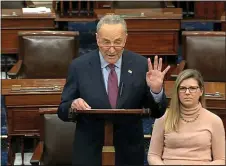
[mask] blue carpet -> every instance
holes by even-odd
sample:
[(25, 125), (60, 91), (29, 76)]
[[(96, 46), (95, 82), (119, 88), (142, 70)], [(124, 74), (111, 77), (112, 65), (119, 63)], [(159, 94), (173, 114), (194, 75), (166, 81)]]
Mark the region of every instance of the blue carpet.
[[(150, 117), (151, 118), (144, 118), (142, 119), (143, 123), (143, 129), (144, 135), (151, 135), (152, 133), (153, 126), (155, 119)], [(145, 166), (148, 165), (147, 158), (148, 149), (149, 149), (150, 140), (149, 138), (145, 138), (144, 141), (145, 155), (144, 164)]]
[(1, 164), (2, 166), (6, 166), (7, 165), (8, 157), (8, 153), (4, 151), (1, 151)]
[(195, 21), (193, 22), (182, 22), (181, 24), (181, 28), (182, 30), (191, 31), (213, 31), (214, 29), (214, 23), (212, 22), (203, 22)]

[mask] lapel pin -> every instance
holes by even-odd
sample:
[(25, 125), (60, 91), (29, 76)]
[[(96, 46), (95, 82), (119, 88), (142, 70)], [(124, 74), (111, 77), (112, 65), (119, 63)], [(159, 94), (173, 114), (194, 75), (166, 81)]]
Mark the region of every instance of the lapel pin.
[(132, 74), (132, 70), (128, 70), (128, 73)]

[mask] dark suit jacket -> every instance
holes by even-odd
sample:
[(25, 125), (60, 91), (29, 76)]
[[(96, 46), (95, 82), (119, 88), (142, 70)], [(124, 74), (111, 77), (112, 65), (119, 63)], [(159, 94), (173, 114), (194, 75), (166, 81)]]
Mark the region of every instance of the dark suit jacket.
[[(99, 49), (78, 58), (74, 60), (70, 66), (68, 76), (62, 95), (62, 100), (58, 110), (58, 114), (59, 118), (65, 121), (68, 121), (68, 108), (70, 108), (72, 101), (77, 98), (82, 98), (94, 109), (107, 109), (111, 108), (105, 87), (100, 64)], [(160, 103), (155, 103), (155, 102), (146, 83), (146, 73), (148, 69), (147, 60), (146, 58), (125, 49), (122, 56), (122, 63), (120, 85), (124, 83), (121, 96), (118, 97), (117, 108), (131, 109), (150, 108), (152, 111), (151, 116), (157, 118), (161, 117), (164, 113), (166, 108), (166, 99), (164, 94)], [(122, 166), (125, 165), (143, 165), (144, 159), (144, 146), (142, 121), (140, 117), (124, 115), (125, 116), (110, 117), (114, 125), (114, 143), (116, 154), (116, 165)], [(96, 115), (95, 116), (85, 115), (81, 115), (77, 117), (77, 123), (73, 148), (74, 155), (73, 160), (73, 165), (81, 165), (83, 164), (89, 166), (101, 166), (101, 153), (104, 140), (104, 117)], [(130, 69), (132, 73), (128, 72)]]

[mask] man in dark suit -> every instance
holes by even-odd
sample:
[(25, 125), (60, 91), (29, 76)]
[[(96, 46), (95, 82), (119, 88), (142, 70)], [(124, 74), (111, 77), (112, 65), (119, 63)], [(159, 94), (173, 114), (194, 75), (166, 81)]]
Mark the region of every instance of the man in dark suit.
[[(70, 65), (68, 77), (62, 95), (62, 100), (58, 109), (58, 115), (61, 120), (68, 121), (69, 107), (76, 110), (97, 109), (108, 109), (112, 108), (123, 109), (130, 109), (151, 108), (151, 116), (157, 118), (161, 117), (164, 113), (166, 108), (166, 99), (163, 90), (163, 84), (164, 76), (169, 69), (169, 65), (164, 71), (161, 71), (162, 65), (162, 59), (155, 56), (153, 67), (150, 60), (130, 51), (124, 49), (127, 36), (127, 30), (125, 21), (117, 15), (105, 15), (99, 22), (97, 26), (97, 31), (96, 38), (99, 49), (73, 60), (72, 64)], [(76, 166), (101, 166), (101, 153), (104, 142), (104, 118), (96, 115), (80, 115), (76, 117), (77, 124), (76, 125), (75, 139), (73, 147), (73, 156), (72, 163)], [(139, 166), (143, 165), (144, 159), (143, 130), (141, 117), (135, 116), (125, 116), (119, 117), (111, 117), (114, 125), (114, 130), (115, 162), (117, 166)]]

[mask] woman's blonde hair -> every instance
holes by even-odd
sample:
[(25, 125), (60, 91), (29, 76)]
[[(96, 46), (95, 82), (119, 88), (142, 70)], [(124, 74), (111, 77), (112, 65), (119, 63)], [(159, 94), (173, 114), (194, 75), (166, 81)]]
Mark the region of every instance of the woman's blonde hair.
[(175, 82), (173, 90), (169, 109), (167, 109), (164, 127), (165, 127), (165, 132), (170, 132), (174, 131), (177, 132), (179, 127), (180, 109), (180, 103), (178, 93), (179, 87), (182, 81), (191, 78), (195, 79), (197, 81), (200, 88), (203, 92), (202, 96), (199, 99), (199, 100), (203, 107), (205, 107), (204, 94), (205, 94), (204, 83), (203, 79), (201, 75), (197, 70), (191, 69), (186, 69), (179, 74)]

